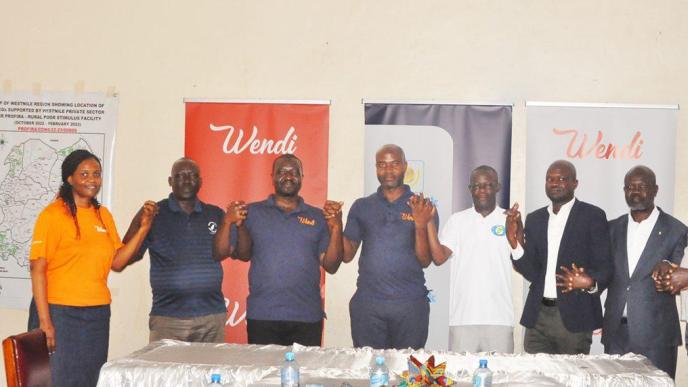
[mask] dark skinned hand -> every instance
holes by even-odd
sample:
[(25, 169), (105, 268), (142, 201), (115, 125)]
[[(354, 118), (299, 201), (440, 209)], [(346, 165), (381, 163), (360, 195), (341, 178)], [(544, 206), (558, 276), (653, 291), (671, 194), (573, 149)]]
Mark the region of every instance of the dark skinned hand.
[(519, 204), (515, 203), (511, 208), (505, 211), (506, 216), (506, 233), (507, 239), (512, 249), (514, 249), (517, 247), (517, 243), (521, 243), (523, 247), (524, 239), (524, 229), (519, 208)]
[(573, 262), (571, 269), (564, 266), (559, 267), (564, 274), (556, 274), (557, 281), (556, 286), (562, 289), (562, 293), (567, 293), (575, 290), (590, 289), (594, 284), (594, 280), (585, 272), (584, 268), (580, 268)]
[(323, 207), (323, 215), (327, 221), (329, 228), (337, 227), (342, 228), (342, 210), (343, 202), (327, 200)]
[(424, 228), (430, 222), (434, 215), (433, 211), (434, 207), (431, 200), (424, 197), (423, 193), (415, 195), (410, 198), (408, 204), (411, 208), (415, 224), (418, 227)]
[(677, 265), (673, 263), (665, 261), (662, 261), (656, 265), (652, 273), (652, 277), (655, 282), (655, 287), (658, 292), (666, 292), (674, 295), (678, 293), (688, 286), (688, 269), (681, 268)]
[(224, 218), (225, 223), (234, 224), (238, 227), (241, 227), (247, 216), (247, 206), (244, 201), (238, 200), (240, 201), (231, 201), (228, 205), (226, 209), (226, 214)]

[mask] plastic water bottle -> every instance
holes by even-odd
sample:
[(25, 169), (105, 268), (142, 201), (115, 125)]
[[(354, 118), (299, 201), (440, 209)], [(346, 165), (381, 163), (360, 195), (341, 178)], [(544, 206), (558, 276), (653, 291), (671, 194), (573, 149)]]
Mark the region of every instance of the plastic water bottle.
[(479, 359), (479, 368), (476, 369), (473, 375), (473, 387), (492, 387), (492, 372), (487, 366), (487, 359)]
[(389, 376), (388, 369), (385, 364), (385, 360), (383, 356), (377, 356), (375, 360), (375, 366), (371, 368), (370, 373), (370, 386), (374, 387), (389, 386)]
[(221, 375), (219, 374), (212, 374), (211, 377), (211, 383), (206, 386), (211, 387), (223, 387), (223, 385), (221, 382)]
[(299, 387), (299, 368), (298, 364), (295, 360), (295, 356), (293, 352), (287, 352), (285, 355), (285, 361), (281, 369), (281, 387)]

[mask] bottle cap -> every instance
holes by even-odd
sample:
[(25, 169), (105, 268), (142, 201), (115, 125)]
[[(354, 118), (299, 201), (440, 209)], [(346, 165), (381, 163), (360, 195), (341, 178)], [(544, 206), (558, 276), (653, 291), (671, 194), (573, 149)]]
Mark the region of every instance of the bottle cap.
[(379, 365), (384, 365), (385, 361), (384, 357), (382, 356), (377, 356), (375, 360), (376, 364)]
[(488, 363), (486, 359), (481, 359), (480, 358), (479, 363), (480, 368), (487, 368), (487, 363)]
[(212, 374), (211, 377), (211, 382), (214, 383), (220, 383), (221, 381), (221, 375), (219, 374)]
[(290, 361), (294, 361), (295, 357), (294, 353), (292, 352), (287, 352), (285, 355), (285, 360)]

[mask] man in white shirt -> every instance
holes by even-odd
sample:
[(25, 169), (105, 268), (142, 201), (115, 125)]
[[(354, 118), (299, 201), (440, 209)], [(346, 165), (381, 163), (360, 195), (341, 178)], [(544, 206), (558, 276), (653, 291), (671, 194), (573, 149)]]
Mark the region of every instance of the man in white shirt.
[(610, 256), (609, 233), (605, 212), (597, 207), (576, 199), (573, 194), (578, 185), (575, 167), (569, 161), (559, 160), (551, 164), (546, 172), (545, 191), (552, 203), (529, 214), (523, 227), (517, 203), (508, 211), (506, 223), (508, 242), (513, 249), (512, 258), (515, 269), (531, 283), (520, 324), (527, 328), (524, 340), (524, 349), (529, 353), (574, 354), (589, 354), (592, 338), (592, 331), (602, 327), (602, 315), (598, 288), (604, 288), (611, 278), (613, 267)]
[(602, 341), (608, 354), (623, 354), (632, 352), (644, 355), (656, 366), (666, 372), (673, 378), (676, 370), (677, 350), (682, 340), (675, 298), (670, 289), (666, 292), (656, 289), (655, 279), (657, 270), (663, 266), (676, 266), (681, 263), (687, 243), (688, 228), (679, 221), (655, 206), (654, 202), (658, 189), (654, 172), (646, 166), (636, 166), (627, 173), (624, 180), (624, 195), (630, 211), (609, 223), (615, 272), (607, 292)]
[(514, 323), (511, 284), (512, 266), (510, 258), (511, 251), (505, 236), (505, 222), (506, 216), (503, 209), (496, 206), (496, 194), (501, 188), (496, 171), (491, 167), (483, 165), (476, 168), (471, 172), (469, 188), (473, 201), (473, 207), (453, 214), (444, 226), (438, 237), (433, 225), (429, 225), (429, 238), (434, 263), (440, 265), (451, 257), (450, 297), (449, 324), (449, 349), (453, 351), (466, 352), (496, 351), (503, 353), (514, 353), (513, 327)]

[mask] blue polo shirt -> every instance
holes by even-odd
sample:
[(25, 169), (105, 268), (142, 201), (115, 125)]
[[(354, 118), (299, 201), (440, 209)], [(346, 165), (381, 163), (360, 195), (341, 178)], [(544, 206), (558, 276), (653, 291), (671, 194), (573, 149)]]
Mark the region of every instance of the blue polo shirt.
[(247, 301), (247, 318), (258, 320), (314, 322), (322, 320), (324, 316), (320, 290), (320, 254), (326, 251), (329, 241), (329, 234), (327, 224), (321, 209), (308, 205), (300, 198), (297, 206), (293, 211), (286, 213), (276, 206), (273, 195), (266, 200), (249, 204), (247, 217), (245, 224), (253, 242), (251, 261), (249, 272), (249, 295)]
[(212, 245), (214, 237), (225, 213), (218, 207), (197, 201), (191, 214), (185, 214), (171, 193), (169, 198), (158, 202), (159, 212), (140, 250), (141, 255), (148, 249), (150, 256), (150, 280), (153, 296), (151, 315), (181, 318), (195, 317), (226, 312), (223, 296), (221, 290), (223, 274), (221, 264), (212, 258)]
[[(362, 249), (359, 261), (359, 271), (356, 296), (369, 300), (387, 301), (412, 300), (427, 297), (423, 268), (415, 256), (415, 226), (411, 210), (407, 203), (413, 194), (408, 185), (404, 185), (405, 191), (395, 202), (389, 202), (384, 196), (380, 187), (376, 193), (355, 201), (349, 212), (344, 234), (351, 241), (362, 242)], [(438, 224), (438, 216), (434, 220)]]

